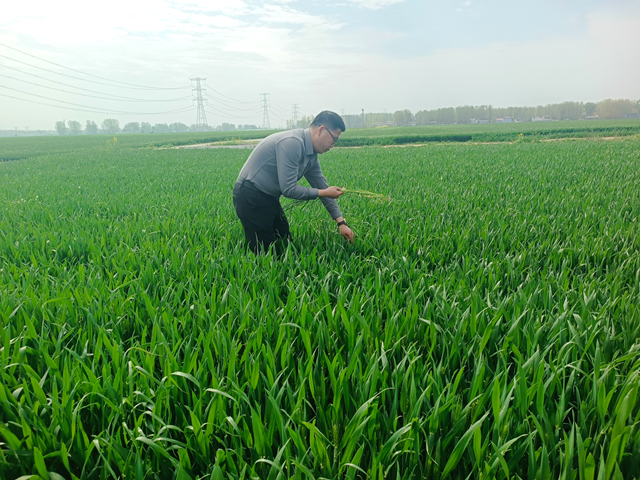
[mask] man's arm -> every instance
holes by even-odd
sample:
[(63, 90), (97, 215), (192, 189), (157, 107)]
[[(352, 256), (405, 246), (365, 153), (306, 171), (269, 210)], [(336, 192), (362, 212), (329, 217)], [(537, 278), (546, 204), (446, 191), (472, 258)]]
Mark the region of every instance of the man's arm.
[[(316, 158), (316, 161), (310, 164), (305, 174), (306, 179), (310, 185), (319, 189), (321, 200), (332, 218), (339, 224), (346, 221), (342, 215), (335, 199), (343, 193), (335, 190), (340, 190), (336, 187), (329, 187), (325, 177), (322, 173), (319, 163)], [(345, 223), (339, 226), (341, 235), (352, 243), (354, 239), (354, 235), (352, 231)], [(327, 193), (326, 197), (323, 192)]]
[(293, 138), (286, 138), (276, 144), (276, 160), (279, 186), (283, 196), (291, 199), (300, 200), (312, 200), (319, 197), (318, 188), (309, 188), (298, 185), (298, 173), (300, 161), (305, 155), (304, 146), (300, 140)]
[[(316, 160), (310, 163), (304, 175), (309, 184), (313, 187), (322, 191), (323, 190), (335, 189), (337, 187), (329, 187), (328, 183), (321, 170), (316, 157)], [(323, 204), (333, 219), (335, 220), (342, 215), (335, 199), (336, 198), (341, 195), (341, 193), (330, 191), (328, 195), (319, 195)]]

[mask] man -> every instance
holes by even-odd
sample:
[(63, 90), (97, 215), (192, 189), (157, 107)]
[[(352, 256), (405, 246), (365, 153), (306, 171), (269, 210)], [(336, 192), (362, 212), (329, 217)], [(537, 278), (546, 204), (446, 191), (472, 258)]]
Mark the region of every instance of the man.
[[(320, 168), (318, 155), (329, 151), (338, 139), (341, 133), (346, 130), (344, 122), (338, 114), (328, 111), (324, 111), (316, 116), (309, 128), (275, 133), (262, 140), (249, 157), (241, 170), (233, 191), (234, 207), (244, 229), (246, 241), (253, 252), (257, 253), (262, 249), (266, 250), (279, 239), (290, 239), (289, 224), (279, 201), (280, 195), (297, 200), (313, 200), (319, 197), (332, 218), (337, 224), (343, 237), (353, 243), (354, 234), (347, 225), (338, 207), (336, 200), (343, 192), (339, 187), (329, 186)], [(306, 188), (296, 183), (304, 176), (312, 188)]]

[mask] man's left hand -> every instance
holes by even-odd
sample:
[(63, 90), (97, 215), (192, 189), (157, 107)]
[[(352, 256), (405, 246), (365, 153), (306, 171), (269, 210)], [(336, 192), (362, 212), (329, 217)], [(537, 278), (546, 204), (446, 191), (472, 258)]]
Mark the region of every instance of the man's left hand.
[(342, 225), (338, 228), (340, 229), (340, 234), (347, 240), (351, 243), (353, 244), (354, 240), (354, 235), (351, 229), (346, 225)]

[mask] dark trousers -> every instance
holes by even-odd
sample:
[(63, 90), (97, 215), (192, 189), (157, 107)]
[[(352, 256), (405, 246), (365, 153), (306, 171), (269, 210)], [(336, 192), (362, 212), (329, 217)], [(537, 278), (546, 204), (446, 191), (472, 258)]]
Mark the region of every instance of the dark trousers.
[(255, 253), (268, 250), (270, 245), (281, 239), (291, 239), (289, 224), (278, 198), (266, 194), (257, 189), (251, 182), (244, 180), (236, 183), (233, 190), (233, 199), (235, 210), (242, 224), (247, 242), (251, 250)]

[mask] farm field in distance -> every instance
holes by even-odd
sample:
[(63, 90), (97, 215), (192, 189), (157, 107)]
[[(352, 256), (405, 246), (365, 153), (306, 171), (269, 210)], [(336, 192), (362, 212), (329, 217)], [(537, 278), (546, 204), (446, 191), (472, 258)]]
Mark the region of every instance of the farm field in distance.
[[(380, 144), (403, 144), (433, 142), (493, 142), (534, 141), (544, 139), (573, 138), (636, 137), (640, 136), (640, 120), (606, 120), (596, 121), (532, 122), (505, 124), (425, 125), (410, 127), (393, 127), (358, 129), (348, 129), (340, 138), (336, 146), (358, 146)], [(263, 138), (274, 132), (263, 130), (244, 130), (238, 131), (197, 132), (166, 134), (117, 134), (115, 145), (112, 135), (94, 135), (27, 137), (10, 137), (0, 138), (0, 162), (22, 159), (38, 155), (78, 152), (80, 150), (112, 150), (116, 148), (145, 148), (149, 149), (214, 142), (240, 141)]]
[[(231, 199), (232, 186), (249, 150), (156, 149), (151, 147), (212, 140), (204, 134), (183, 139), (134, 135), (85, 137), (0, 139), (0, 174), (0, 477), (168, 479), (422, 479), (640, 479), (640, 137), (640, 121), (450, 126), (346, 131), (340, 142), (361, 148), (337, 148), (319, 158), (329, 184), (388, 194), (390, 203), (344, 195), (338, 202), (357, 239), (354, 245), (345, 243), (319, 201), (289, 210), (293, 239), (282, 258), (247, 253)], [(413, 136), (435, 136), (421, 147), (383, 148)], [(539, 141), (570, 136), (583, 137), (564, 141)], [(487, 136), (454, 140), (453, 135)]]

